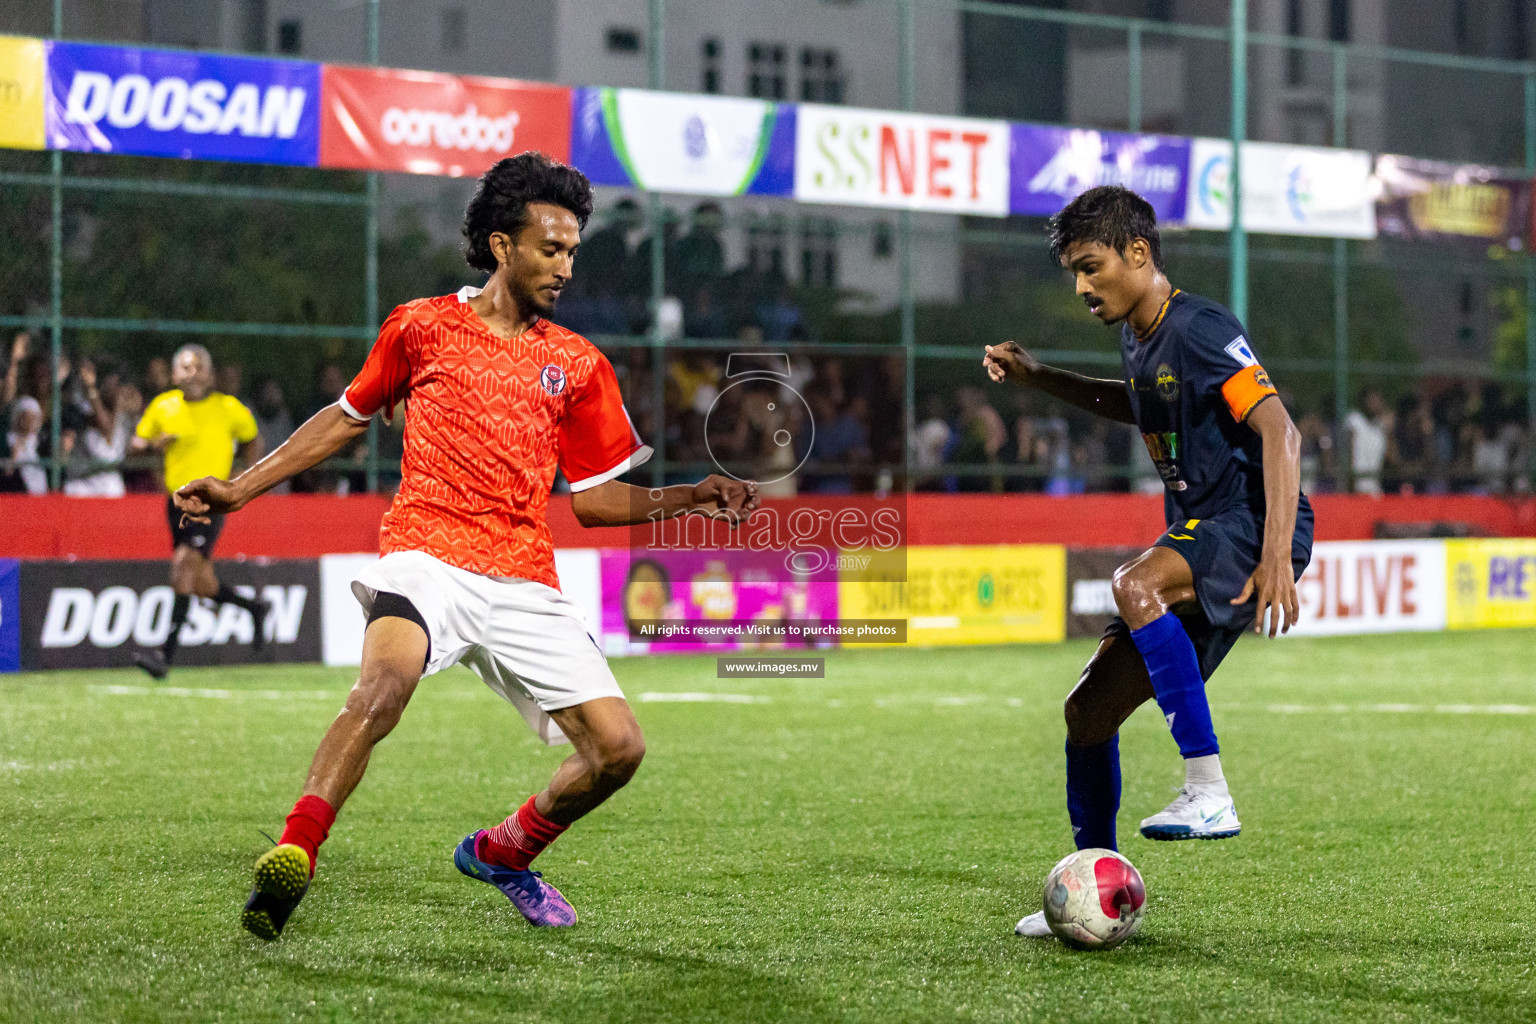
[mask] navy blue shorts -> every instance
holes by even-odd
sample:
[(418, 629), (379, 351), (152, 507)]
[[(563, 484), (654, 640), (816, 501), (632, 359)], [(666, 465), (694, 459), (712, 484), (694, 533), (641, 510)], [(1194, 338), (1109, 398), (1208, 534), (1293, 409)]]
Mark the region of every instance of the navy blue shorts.
[[(1257, 606), (1256, 598), (1242, 605), (1232, 605), (1258, 564), (1262, 549), (1264, 519), (1247, 506), (1240, 505), (1225, 510), (1208, 519), (1177, 520), (1154, 544), (1178, 552), (1191, 567), (1199, 607), (1178, 614), (1195, 647), (1203, 677), (1208, 680), (1242, 634), (1252, 628)], [(1293, 573), (1298, 581), (1309, 563), (1312, 549), (1314, 516), (1305, 495), (1300, 499), (1292, 545)], [(1105, 631), (1105, 637), (1114, 635), (1130, 641), (1129, 628), (1118, 616)]]

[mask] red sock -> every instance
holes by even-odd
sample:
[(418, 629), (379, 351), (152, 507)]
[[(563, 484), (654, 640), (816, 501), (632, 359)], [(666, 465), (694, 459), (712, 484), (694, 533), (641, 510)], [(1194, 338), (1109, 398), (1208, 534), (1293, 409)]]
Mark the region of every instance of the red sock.
[(292, 812), (287, 816), (284, 830), (278, 844), (291, 844), (300, 846), (309, 857), (311, 878), (315, 871), (318, 849), (327, 837), (329, 829), (335, 822), (336, 812), (326, 800), (314, 795), (303, 795), (296, 803)]
[(476, 858), (489, 863), (517, 870), (528, 870), (531, 861), (569, 827), (552, 822), (535, 809), (535, 797), (530, 797), (514, 815), (508, 817), (502, 824), (482, 833), (476, 845)]

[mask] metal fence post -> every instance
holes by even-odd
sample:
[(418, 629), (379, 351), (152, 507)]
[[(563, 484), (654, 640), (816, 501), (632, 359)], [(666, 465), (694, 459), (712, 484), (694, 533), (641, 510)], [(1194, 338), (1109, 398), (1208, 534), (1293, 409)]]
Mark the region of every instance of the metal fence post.
[[(1348, 412), (1349, 404), (1348, 385), (1349, 365), (1348, 272), (1348, 244), (1344, 238), (1335, 238), (1333, 246), (1335, 362), (1334, 413), (1336, 424), (1342, 427)], [(1344, 147), (1347, 140), (1347, 53), (1342, 47), (1334, 47), (1333, 55), (1333, 146)]]
[[(364, 321), (370, 332), (377, 332), (379, 327), (378, 308), (378, 212), (380, 179), (378, 172), (369, 171), (366, 178), (365, 237), (365, 270)], [(366, 491), (376, 493), (379, 489), (379, 430), (378, 417), (370, 417), (367, 433)], [(369, 65), (379, 64), (379, 0), (367, 0), (367, 44)]]
[[(1527, 247), (1525, 260), (1526, 310), (1525, 325), (1526, 393), (1528, 429), (1536, 433), (1536, 258)], [(1536, 74), (1527, 74), (1524, 83), (1525, 170), (1528, 175), (1536, 175)]]
[(1132, 24), (1128, 30), (1128, 130), (1133, 133), (1141, 131), (1142, 111), (1143, 56), (1141, 26), (1139, 22)]
[[(50, 372), (51, 378), (49, 487), (55, 491), (62, 488), (63, 464), (61, 419), (62, 399), (62, 383), (59, 379), (59, 369), (63, 355), (62, 336), (62, 276), (63, 264), (62, 241), (62, 152), (56, 149), (50, 153), (51, 200), (50, 247)], [(63, 38), (63, 0), (53, 0), (52, 27), (54, 38)]]
[[(665, 297), (665, 237), (665, 210), (659, 193), (651, 190), (648, 195), (648, 215), (651, 242), (650, 265), (650, 340), (652, 361), (652, 399), (655, 412), (652, 443), (655, 455), (652, 462), (651, 477), (654, 486), (664, 486), (667, 460), (666, 429), (666, 375), (665, 344), (659, 316), (662, 301)], [(665, 89), (665, 0), (648, 0), (649, 35), (648, 44), (648, 87), (654, 89)]]
[[(899, 302), (900, 336), (905, 366), (904, 378), (903, 453), (907, 452), (910, 441), (915, 431), (915, 374), (916, 347), (912, 211), (902, 209), (898, 215), (899, 255), (900, 259)], [(901, 0), (898, 10), (898, 73), (901, 107), (905, 110), (916, 109), (916, 66), (915, 13), (913, 0)], [(903, 488), (910, 492), (913, 487), (912, 473), (906, 472)]]
[(1247, 76), (1247, 35), (1246, 0), (1230, 0), (1231, 111), (1230, 135), (1232, 148), (1230, 182), (1231, 222), (1229, 232), (1229, 307), (1238, 320), (1246, 323), (1248, 307), (1248, 248), (1246, 232), (1242, 217), (1242, 144), (1246, 136)]

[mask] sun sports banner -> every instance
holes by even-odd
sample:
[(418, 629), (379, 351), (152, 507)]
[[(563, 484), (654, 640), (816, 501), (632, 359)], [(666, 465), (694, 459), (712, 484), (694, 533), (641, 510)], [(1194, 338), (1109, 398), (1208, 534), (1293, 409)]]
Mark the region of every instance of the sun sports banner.
[(793, 195), (799, 201), (908, 209), (926, 211), (1004, 216), (1009, 213), (1010, 125), (1003, 121), (937, 116), (801, 103), (797, 115)]
[[(30, 561), (21, 563), (21, 664), (26, 669), (130, 667), (136, 654), (160, 646), (168, 635), (174, 594), (166, 581), (169, 563), (163, 561)], [(221, 580), (248, 595), (259, 595), (273, 604), (266, 625), (269, 642), (260, 660), (266, 662), (317, 662), (321, 655), (318, 563), (314, 560), (249, 561), (220, 561), (217, 569)], [(241, 608), (194, 599), (182, 631), (176, 665), (212, 665), (250, 663), (253, 617)]]
[(44, 147), (45, 44), (42, 40), (0, 35), (0, 148), (39, 150)]
[[(1245, 142), (1242, 149), (1243, 220), (1246, 230), (1261, 233), (1370, 239), (1377, 234), (1375, 205), (1371, 194), (1371, 155), (1363, 151)], [(1188, 227), (1219, 230), (1230, 229), (1232, 149), (1229, 140), (1198, 138), (1192, 140), (1185, 218)]]
[(787, 195), (792, 191), (796, 106), (753, 99), (662, 92), (622, 88), (581, 88), (574, 91), (571, 110), (571, 161), (596, 184), (628, 186), (663, 192), (720, 196), (748, 194)]
[(562, 162), (570, 160), (570, 88), (506, 79), (466, 77), (418, 71), (326, 65), (322, 72), (320, 166), (450, 176), (478, 176), (498, 160), (534, 149)]
[(1184, 219), (1190, 156), (1190, 139), (1179, 137), (1135, 134), (1015, 123), (1011, 127), (1010, 180), (1010, 213), (1050, 217), (1083, 192), (1100, 185), (1119, 184), (1134, 190), (1150, 202), (1160, 222), (1178, 223)]
[(137, 155), (313, 166), (318, 158), (320, 82), (320, 65), (311, 62), (107, 46), (67, 42), (47, 43), (46, 135), (49, 148)]

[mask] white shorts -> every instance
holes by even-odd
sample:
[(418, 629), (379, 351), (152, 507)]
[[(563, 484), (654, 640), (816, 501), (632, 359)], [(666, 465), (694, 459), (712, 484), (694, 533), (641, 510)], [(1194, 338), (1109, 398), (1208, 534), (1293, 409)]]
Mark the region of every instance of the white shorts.
[(536, 733), (550, 746), (567, 740), (547, 713), (603, 697), (624, 697), (606, 661), (588, 633), (582, 609), (554, 588), (530, 580), (488, 577), (451, 566), (421, 551), (392, 552), (362, 571), (350, 586), (367, 616), (378, 593), (391, 592), (409, 599), (426, 621), (431, 649), (424, 675), (435, 674), (461, 661), (522, 714)]

